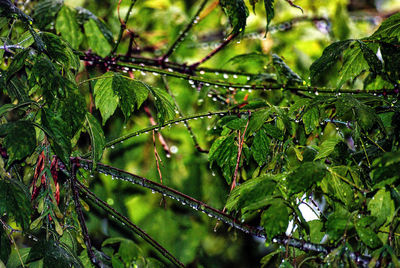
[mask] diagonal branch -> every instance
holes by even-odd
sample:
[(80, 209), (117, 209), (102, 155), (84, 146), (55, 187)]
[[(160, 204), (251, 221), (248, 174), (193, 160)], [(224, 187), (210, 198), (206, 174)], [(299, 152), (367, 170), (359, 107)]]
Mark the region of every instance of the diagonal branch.
[(88, 198), (101, 208), (112, 215), (117, 219), (124, 225), (128, 226), (131, 231), (132, 231), (144, 239), (148, 243), (151, 245), (159, 252), (174, 264), (179, 267), (184, 267), (184, 264), (183, 264), (167, 250), (163, 247), (143, 230), (134, 224), (126, 217), (121, 214), (110, 206), (105, 202), (99, 198), (79, 181), (75, 181), (79, 187), (80, 192)]

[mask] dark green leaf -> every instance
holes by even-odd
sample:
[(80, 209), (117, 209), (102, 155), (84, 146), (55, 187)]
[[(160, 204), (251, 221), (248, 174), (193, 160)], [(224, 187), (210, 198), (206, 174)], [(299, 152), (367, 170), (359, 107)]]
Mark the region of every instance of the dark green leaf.
[(283, 135), (282, 131), (279, 130), (275, 125), (269, 124), (265, 124), (264, 123), (263, 128), (269, 136), (275, 139), (279, 140), (283, 140)]
[(231, 25), (233, 26), (232, 34), (234, 34), (242, 32), (245, 30), (247, 17), (249, 14), (248, 10), (243, 0), (220, 0), (220, 4), (223, 10), (228, 17)]
[(276, 199), (271, 201), (271, 205), (262, 213), (261, 218), (261, 224), (264, 228), (267, 235), (267, 241), (271, 241), (275, 236), (283, 233), (286, 231), (289, 221), (289, 213), (287, 208), (282, 199)]
[(264, 5), (266, 13), (267, 21), (266, 30), (266, 34), (268, 31), (269, 25), (272, 20), (273, 19), (275, 14), (274, 7), (274, 0), (264, 0)]
[(223, 136), (214, 141), (214, 142), (210, 149), (209, 155), (210, 167), (213, 163), (215, 161), (219, 167), (221, 167), (224, 176), (228, 184), (230, 184), (232, 180), (232, 176), (233, 176), (236, 165), (238, 149), (236, 144), (234, 135), (227, 136)]
[[(7, 263), (9, 256), (11, 252), (11, 242), (6, 232), (4, 227), (2, 225), (2, 228), (0, 228), (0, 261), (4, 262), (2, 263)], [(0, 182), (1, 184), (1, 180)]]
[(251, 115), (248, 127), (247, 126), (246, 136), (249, 136), (260, 129), (266, 121), (270, 115), (270, 113), (271, 113), (269, 109), (262, 109), (251, 114)]
[(293, 193), (297, 193), (299, 192), (308, 190), (313, 184), (321, 181), (324, 177), (326, 173), (326, 167), (320, 163), (314, 162), (305, 162), (287, 177), (288, 185), (289, 190)]
[(386, 72), (385, 73), (392, 83), (397, 83), (400, 79), (400, 49), (398, 45), (397, 44), (381, 43), (380, 45), (382, 57), (384, 61), (385, 70)]
[(358, 41), (364, 58), (367, 62), (369, 66), (371, 71), (375, 74), (379, 74), (381, 73), (383, 68), (382, 63), (376, 55), (376, 51), (377, 49), (372, 50), (370, 47), (371, 46), (372, 48), (372, 45), (368, 45), (367, 43), (360, 41)]
[(165, 90), (158, 88), (154, 87), (150, 87), (149, 85), (143, 83), (146, 87), (152, 94), (154, 96), (155, 106), (157, 110), (157, 115), (158, 123), (164, 123), (165, 121), (173, 119), (175, 116), (175, 107), (173, 101), (171, 97)]
[(20, 268), (21, 266), (21, 260), (25, 263), (26, 260), (29, 254), (29, 252), (31, 248), (27, 247), (29, 248), (19, 248), (17, 252), (17, 250), (13, 250), (10, 255), (6, 266), (8, 268)]
[(4, 139), (4, 145), (7, 151), (9, 158), (7, 166), (9, 167), (14, 161), (21, 160), (28, 156), (32, 154), (36, 146), (36, 137), (35, 130), (32, 124), (27, 121), (21, 120), (15, 122), (2, 125), (2, 129), (5, 129), (5, 133), (6, 135)]
[(107, 41), (105, 37), (99, 28), (97, 24), (93, 19), (89, 19), (88, 21), (84, 23), (84, 28), (86, 37), (87, 37), (89, 48), (90, 48), (96, 53), (100, 56), (103, 57), (107, 56), (110, 52), (112, 47), (111, 46)]
[(344, 40), (346, 41), (342, 41), (336, 42), (328, 46), (323, 52), (322, 56), (313, 63), (310, 68), (310, 73), (311, 81), (312, 83), (316, 83), (320, 77), (332, 67), (337, 61), (342, 54), (343, 51), (347, 49), (352, 41), (353, 40)]
[(306, 133), (307, 134), (311, 133), (319, 124), (319, 111), (318, 107), (314, 106), (313, 106), (305, 112), (302, 119), (303, 119), (303, 121)]
[(92, 114), (88, 113), (86, 115), (87, 129), (90, 135), (91, 141), (93, 165), (93, 169), (96, 169), (95, 164), (100, 161), (100, 160), (102, 156), (105, 144), (106, 144), (104, 134), (100, 124), (99, 124), (97, 120)]
[(330, 214), (326, 223), (326, 231), (328, 234), (330, 239), (334, 241), (338, 239), (343, 235), (345, 231), (350, 229), (354, 226), (353, 225), (350, 219), (350, 213), (344, 210), (338, 210), (331, 214)]
[(125, 122), (128, 119), (133, 111), (139, 109), (142, 103), (147, 99), (149, 92), (148, 88), (141, 82), (136, 80), (133, 80), (127, 77), (123, 77), (122, 75), (116, 73), (113, 78), (112, 85), (113, 90), (119, 98), (119, 102), (120, 106), (125, 118)]
[(35, 24), (39, 27), (37, 28), (43, 29), (50, 28), (50, 25), (61, 8), (63, 4), (64, 0), (46, 0), (38, 3), (34, 8), (34, 13), (33, 17)]
[(359, 43), (356, 43), (349, 47), (351, 48), (345, 50), (343, 55), (344, 59), (343, 65), (339, 73), (339, 77), (337, 83), (337, 87), (340, 88), (345, 82), (358, 76), (362, 72), (369, 68), (368, 62), (364, 58), (364, 54), (363, 54)]
[(58, 36), (51, 33), (41, 33), (42, 38), (46, 45), (46, 49), (51, 59), (57, 62), (61, 65), (67, 70), (71, 68), (71, 69), (78, 70), (80, 65), (79, 58), (73, 51), (69, 44), (65, 42)]
[(372, 216), (362, 217), (355, 225), (355, 226), (357, 233), (361, 240), (363, 242), (369, 247), (373, 249), (377, 248), (381, 246), (382, 246), (382, 242), (379, 238), (377, 234), (373, 229), (373, 226), (370, 226), (375, 224), (376, 218)]
[(239, 130), (245, 128), (246, 125), (248, 120), (244, 118), (237, 118), (236, 116), (236, 118), (226, 123), (225, 126), (233, 130)]
[(27, 49), (24, 49), (15, 55), (11, 63), (7, 69), (6, 83), (7, 82), (8, 82), (13, 75), (24, 67), (26, 58), (27, 58), (31, 50), (30, 48), (25, 48)]
[(69, 267), (72, 265), (75, 267), (83, 267), (83, 266), (80, 260), (67, 246), (63, 245), (56, 241), (52, 240), (41, 240), (32, 246), (28, 257), (27, 262), (33, 262), (38, 260), (43, 259), (43, 263), (44, 267), (49, 267), (60, 268)]
[(260, 166), (264, 164), (266, 161), (268, 157), (269, 152), (270, 140), (267, 135), (266, 131), (264, 129), (260, 129), (256, 134), (254, 138), (253, 143), (251, 147), (252, 154), (255, 160)]
[(382, 23), (378, 30), (374, 32), (374, 33), (371, 37), (371, 38), (381, 40), (379, 39), (386, 38), (397, 38), (398, 41), (400, 41), (400, 13), (396, 13), (384, 21)]
[(57, 33), (61, 33), (61, 35), (74, 49), (78, 48), (83, 39), (83, 35), (80, 30), (76, 20), (76, 16), (75, 11), (68, 7), (67, 6), (63, 6), (60, 11), (57, 17), (57, 19), (55, 25), (57, 32)]
[(27, 93), (28, 90), (26, 86), (23, 82), (22, 80), (15, 76), (14, 76), (6, 83), (6, 87), (8, 95), (10, 96), (12, 100), (13, 100), (17, 99), (19, 103), (29, 101), (29, 97)]
[(0, 215), (7, 215), (15, 220), (17, 224), (21, 226), (23, 230), (28, 230), (31, 213), (31, 207), (30, 198), (28, 194), (28, 189), (22, 184), (17, 181), (11, 180), (13, 179), (7, 180), (0, 179), (0, 196), (4, 197), (0, 199)]
[(260, 209), (266, 206), (270, 200), (271, 196), (275, 189), (276, 183), (273, 179), (273, 175), (268, 174), (249, 180), (238, 186), (234, 188), (230, 194), (225, 206), (228, 211), (241, 210), (242, 212), (256, 210)]

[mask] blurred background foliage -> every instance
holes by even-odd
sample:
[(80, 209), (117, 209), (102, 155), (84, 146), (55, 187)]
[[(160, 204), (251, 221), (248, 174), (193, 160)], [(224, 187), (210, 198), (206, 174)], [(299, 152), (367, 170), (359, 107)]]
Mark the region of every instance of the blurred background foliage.
[[(309, 83), (309, 67), (322, 53), (323, 49), (334, 41), (369, 36), (387, 16), (400, 9), (400, 2), (395, 0), (329, 0), (301, 0), (293, 2), (303, 8), (304, 14), (298, 9), (289, 7), (286, 1), (276, 1), (275, 17), (270, 26), (271, 31), (265, 36), (265, 11), (262, 3), (256, 4), (254, 12), (249, 8), (250, 12), (245, 33), (206, 63), (204, 67), (229, 69), (255, 73), (267, 72), (271, 67), (269, 58), (259, 55), (275, 53), (281, 56), (291, 68)], [(268, 253), (263, 241), (220, 224), (215, 232), (216, 221), (205, 214), (194, 211), (159, 195), (124, 182), (113, 180), (102, 174), (94, 174), (89, 180), (90, 187), (96, 194), (147, 232), (185, 264), (191, 267), (258, 267), (262, 258)], [(162, 160), (161, 171), (164, 184), (219, 209), (223, 208), (229, 193), (229, 187), (219, 170), (210, 169), (207, 155), (197, 151), (187, 130), (183, 123), (160, 131), (173, 152), (169, 157), (157, 141), (157, 150)], [(140, 55), (152, 57), (163, 54), (197, 9), (200, 1), (138, 0), (127, 22), (127, 28), (137, 35), (136, 40)], [(218, 1), (209, 0), (205, 10), (210, 13), (193, 27), (186, 39), (169, 59), (177, 62), (190, 64), (202, 58), (219, 44), (229, 33), (229, 21), (219, 6), (211, 5)], [(104, 151), (102, 162), (154, 180), (160, 181), (153, 149), (153, 134), (149, 133), (128, 140)], [(165, 265), (170, 265), (138, 237), (132, 236), (110, 219), (94, 206), (90, 206), (87, 223), (94, 246), (99, 249), (108, 237), (123, 237), (132, 239), (140, 248), (136, 248), (127, 242), (125, 252), (121, 243), (120, 250), (123, 257), (138, 255), (154, 257), (163, 261)], [(177, 102), (186, 115), (227, 108), (223, 104), (208, 96), (206, 90), (197, 91), (189, 87), (186, 80), (167, 78), (168, 86), (174, 94)], [(116, 40), (120, 27), (118, 16), (118, 1), (112, 0), (95, 1), (75, 0), (65, 0), (64, 4), (72, 8), (83, 7), (105, 21)], [(148, 116), (142, 111), (135, 114), (125, 124), (122, 112), (118, 110), (104, 126), (105, 138), (110, 140), (150, 125)], [(217, 119), (205, 118), (189, 122), (202, 148), (209, 149), (216, 136), (211, 135)], [(166, 87), (160, 77), (135, 71), (135, 78), (162, 88)], [(267, 94), (272, 104), (286, 103), (284, 93), (277, 91)], [(124, 54), (128, 51), (129, 38), (125, 34), (116, 54)], [(79, 148), (87, 149), (90, 143), (89, 135), (84, 133), (77, 142)], [(125, 16), (131, 1), (122, 0), (119, 9), (121, 16)], [(229, 60), (239, 54), (254, 53), (260, 54), (245, 59)], [(89, 106), (89, 100), (87, 84), (80, 88)], [(54, 22), (41, 25), (41, 30), (54, 30)], [(90, 71), (92, 77), (102, 75), (102, 70), (93, 67)], [(243, 101), (245, 93), (240, 92), (234, 96), (237, 102)], [(31, 1), (26, 8), (27, 12), (36, 5), (38, 1)], [(327, 81), (333, 80), (338, 69), (332, 71), (332, 77), (326, 76)], [(84, 42), (76, 49), (85, 50), (89, 46)], [(77, 76), (78, 81), (86, 79), (83, 71)], [(246, 77), (234, 79), (238, 82), (246, 82)], [(253, 174), (242, 174), (243, 178), (249, 177)], [(308, 19), (295, 21), (300, 16)], [(210, 74), (217, 78), (223, 74)], [(328, 20), (311, 20), (323, 17)], [(116, 247), (110, 247), (109, 251), (115, 251)]]

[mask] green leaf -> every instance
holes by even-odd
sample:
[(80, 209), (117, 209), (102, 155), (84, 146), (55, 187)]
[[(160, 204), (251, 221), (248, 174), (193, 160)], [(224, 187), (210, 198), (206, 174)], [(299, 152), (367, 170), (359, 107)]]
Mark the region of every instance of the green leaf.
[(400, 80), (400, 50), (397, 44), (383, 43), (381, 43), (380, 46), (382, 57), (384, 61), (385, 70), (385, 74), (389, 79), (392, 83), (398, 83)]
[(83, 266), (80, 260), (67, 246), (63, 245), (58, 242), (51, 239), (47, 241), (43, 239), (34, 244), (29, 253), (28, 257), (27, 262), (33, 262), (38, 260), (43, 259), (43, 263), (44, 267), (53, 267), (57, 268), (74, 266), (75, 267), (83, 267)]
[[(3, 225), (1, 229), (0, 227), (0, 261), (4, 262), (2, 263), (7, 263), (9, 256), (11, 252), (11, 242), (5, 230), (4, 226)], [(1, 180), (0, 182), (1, 184)], [(0, 265), (1, 267), (1, 263)]]
[(314, 85), (322, 75), (329, 70), (329, 68), (333, 66), (337, 61), (342, 54), (344, 50), (346, 50), (349, 46), (352, 41), (353, 40), (346, 40), (342, 41), (336, 42), (324, 49), (322, 56), (313, 63), (310, 67), (310, 73), (311, 81)]
[(236, 34), (242, 32), (245, 30), (247, 17), (249, 14), (248, 10), (243, 0), (220, 0), (220, 4), (224, 12), (228, 17), (231, 25), (232, 25), (233, 29), (231, 34)]
[(209, 154), (210, 168), (215, 160), (216, 164), (221, 167), (224, 176), (228, 184), (232, 183), (232, 178), (236, 165), (238, 149), (236, 144), (234, 135), (230, 135), (228, 136), (224, 136), (220, 137), (216, 140), (215, 140), (210, 149)]
[(271, 241), (275, 236), (283, 233), (286, 231), (289, 221), (289, 213), (287, 208), (282, 199), (276, 199), (272, 201), (270, 206), (262, 213), (261, 218), (261, 224), (264, 228), (267, 236), (267, 241)]
[(381, 74), (383, 68), (382, 63), (379, 59), (376, 54), (377, 48), (373, 50), (369, 46), (374, 47), (372, 46), (376, 44), (368, 44), (359, 40), (358, 41), (359, 45), (363, 54), (364, 59), (366, 60), (369, 66), (371, 71), (375, 74)]
[(158, 123), (164, 123), (165, 121), (173, 119), (175, 116), (175, 107), (173, 101), (171, 97), (165, 90), (158, 88), (154, 87), (150, 87), (150, 86), (144, 83), (141, 83), (151, 92), (154, 97), (155, 105), (157, 112)]
[(329, 215), (328, 219), (326, 223), (326, 231), (329, 236), (329, 238), (335, 241), (341, 237), (344, 233), (346, 230), (350, 230), (353, 226), (353, 225), (350, 219), (350, 215), (348, 211), (341, 209), (336, 210), (336, 211)]
[(377, 234), (373, 229), (373, 228), (374, 227), (370, 226), (375, 224), (376, 218), (372, 216), (362, 217), (355, 225), (355, 226), (357, 233), (361, 240), (363, 242), (369, 247), (373, 249), (377, 248), (382, 246), (382, 242), (379, 238)]
[(230, 194), (225, 206), (228, 211), (239, 210), (243, 212), (261, 209), (267, 205), (275, 189), (276, 183), (272, 174), (266, 174), (256, 178), (250, 179), (242, 184), (234, 188)]
[(95, 104), (97, 109), (99, 109), (103, 120), (103, 126), (110, 116), (114, 114), (119, 102), (119, 98), (114, 92), (112, 88), (113, 77), (113, 73), (109, 72), (103, 74), (99, 80), (95, 83), (94, 90)]
[(248, 127), (247, 128), (246, 136), (248, 137), (250, 136), (261, 128), (264, 124), (270, 115), (271, 113), (270, 109), (262, 109), (251, 114), (251, 115)]
[(349, 49), (346, 49), (343, 56), (344, 58), (344, 62), (342, 67), (339, 73), (339, 77), (337, 83), (337, 88), (341, 88), (342, 85), (347, 81), (356, 77), (364, 71), (369, 68), (368, 62), (364, 59), (364, 55), (360, 47), (359, 43), (354, 43), (356, 44), (351, 45)]
[(70, 8), (66, 6), (63, 6), (60, 11), (57, 17), (55, 24), (55, 26), (57, 33), (61, 33), (61, 35), (74, 49), (78, 48), (83, 39), (83, 35), (80, 30), (76, 20), (76, 16), (75, 11)]
[(135, 80), (133, 80), (127, 77), (123, 77), (121, 74), (115, 73), (113, 78), (112, 85), (113, 90), (119, 98), (119, 102), (120, 106), (125, 118), (125, 123), (133, 111), (139, 109), (142, 103), (147, 99), (149, 91), (147, 87), (143, 84), (145, 83)]
[(394, 212), (394, 203), (392, 199), (391, 198), (390, 192), (385, 190), (386, 189), (380, 189), (372, 198), (369, 202), (368, 205), (368, 209), (371, 213), (371, 216), (375, 216), (376, 220), (375, 225), (379, 226), (386, 222), (390, 222)]
[(324, 158), (328, 156), (334, 151), (335, 147), (342, 139), (338, 137), (334, 137), (324, 141), (319, 147), (319, 151), (314, 160), (316, 160)]
[(0, 199), (0, 215), (6, 214), (14, 219), (16, 223), (20, 225), (23, 230), (28, 230), (29, 224), (31, 213), (31, 204), (28, 190), (25, 185), (19, 182), (12, 179), (4, 180), (0, 178), (0, 196), (4, 197)]
[(290, 84), (288, 85), (295, 83), (302, 83), (303, 81), (300, 76), (293, 71), (278, 55), (274, 54), (272, 55), (273, 63), (278, 75), (278, 82), (282, 84)]
[(56, 15), (59, 11), (63, 5), (64, 0), (46, 0), (39, 2), (34, 8), (34, 13), (33, 17), (35, 24), (39, 27), (37, 28), (43, 29), (50, 28), (50, 24), (54, 19)]
[(28, 57), (31, 50), (30, 48), (26, 48), (16, 54), (13, 59), (11, 63), (7, 69), (6, 82), (10, 80), (10, 79), (13, 75), (24, 67), (26, 58)]
[(28, 248), (19, 248), (18, 250), (14, 249), (12, 251), (10, 256), (9, 257), (6, 267), (9, 268), (17, 268), (21, 267), (21, 259), (23, 263), (25, 263), (28, 256), (31, 248), (27, 247)]
[(114, 44), (113, 34), (101, 18), (99, 18), (93, 14), (93, 13), (86, 9), (81, 7), (77, 7), (76, 9), (77, 13), (77, 20), (78, 24), (82, 25), (86, 22), (91, 19), (95, 21), (98, 27), (111, 46), (115, 45)]
[(86, 37), (87, 37), (89, 48), (91, 49), (100, 56), (103, 57), (107, 56), (110, 52), (112, 47), (111, 46), (107, 41), (105, 37), (99, 28), (97, 24), (93, 19), (89, 19), (88, 21), (84, 23), (84, 28)]
[(321, 181), (324, 177), (326, 173), (326, 167), (320, 163), (312, 162), (305, 162), (295, 170), (287, 177), (288, 187), (291, 193), (297, 193), (303, 191), (307, 191), (313, 184)]
[(44, 32), (41, 35), (46, 45), (46, 49), (51, 59), (57, 62), (67, 70), (71, 69), (78, 70), (80, 66), (79, 58), (73, 51), (70, 45), (64, 41), (58, 36), (51, 33)]
[(29, 121), (22, 120), (7, 124), (3, 125), (0, 125), (3, 131), (0, 131), (0, 135), (5, 135), (4, 141), (4, 145), (7, 150), (7, 152), (9, 159), (7, 164), (7, 168), (15, 161), (21, 160), (28, 156), (32, 154), (36, 146), (36, 139), (35, 130), (32, 124)]
[(310, 134), (319, 124), (319, 111), (318, 107), (314, 106), (313, 106), (304, 113), (303, 117), (302, 117), (306, 133), (306, 134)]
[(93, 165), (93, 169), (97, 168), (95, 167), (96, 163), (101, 159), (106, 142), (105, 139), (103, 131), (100, 124), (99, 124), (97, 120), (92, 114), (88, 113), (85, 116), (87, 124), (86, 126), (88, 131), (90, 135), (91, 141)]
[(379, 40), (382, 39), (393, 38), (397, 38), (397, 41), (400, 41), (400, 13), (396, 13), (384, 21), (382, 23), (378, 30), (374, 32), (372, 36), (370, 38)]
[(264, 5), (266, 13), (267, 23), (266, 28), (266, 32), (267, 34), (268, 30), (270, 23), (274, 17), (275, 14), (274, 9), (274, 0), (264, 0)]
[(255, 160), (260, 166), (265, 163), (268, 157), (269, 153), (270, 140), (267, 135), (266, 131), (264, 129), (260, 129), (256, 134), (254, 138), (253, 143), (251, 147), (252, 154)]

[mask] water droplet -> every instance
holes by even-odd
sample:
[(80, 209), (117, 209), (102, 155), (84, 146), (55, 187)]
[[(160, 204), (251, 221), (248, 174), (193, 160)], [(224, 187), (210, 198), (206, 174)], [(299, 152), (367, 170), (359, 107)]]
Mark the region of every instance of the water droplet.
[(113, 145), (111, 145), (111, 149), (114, 149), (116, 147)]
[(228, 79), (229, 77), (229, 75), (225, 73), (223, 75), (224, 79)]
[(200, 72), (198, 72), (202, 75), (206, 73), (205, 72), (204, 70), (200, 70)]
[(235, 78), (237, 78), (239, 77), (235, 74), (234, 73), (233, 78), (237, 79)]
[(194, 81), (192, 80), (188, 80), (189, 84), (193, 85), (194, 83)]

